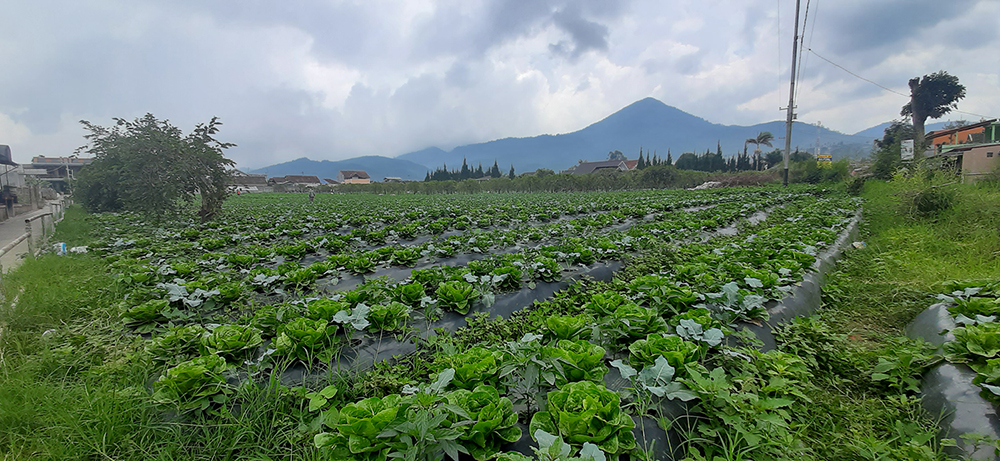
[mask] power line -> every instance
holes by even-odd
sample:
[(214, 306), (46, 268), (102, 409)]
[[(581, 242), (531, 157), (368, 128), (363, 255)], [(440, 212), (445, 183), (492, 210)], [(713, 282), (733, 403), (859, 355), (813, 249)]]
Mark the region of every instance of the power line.
[(837, 67), (855, 77), (865, 81), (879, 87), (880, 88), (895, 94), (909, 98), (908, 97), (910, 96), (886, 87), (873, 81), (859, 75), (828, 59), (820, 55), (814, 51), (810, 48), (807, 50), (821, 59)]
[[(876, 86), (882, 89), (904, 97), (909, 98), (910, 96), (891, 89), (859, 75), (828, 59), (818, 54), (809, 47), (808, 51), (823, 60), (843, 70), (853, 76)], [(985, 119), (990, 117), (979, 114), (953, 109), (954, 112), (976, 116)]]

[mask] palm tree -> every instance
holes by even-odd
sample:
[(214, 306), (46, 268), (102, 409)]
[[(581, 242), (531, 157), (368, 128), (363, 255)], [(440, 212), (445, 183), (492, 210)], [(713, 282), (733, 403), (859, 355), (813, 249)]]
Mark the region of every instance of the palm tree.
[(769, 131), (759, 132), (756, 138), (750, 138), (745, 141), (745, 150), (747, 144), (755, 144), (754, 161), (754, 165), (755, 169), (759, 170), (761, 165), (760, 156), (761, 148), (760, 150), (760, 145), (764, 145), (769, 147), (773, 147), (772, 144), (774, 137)]

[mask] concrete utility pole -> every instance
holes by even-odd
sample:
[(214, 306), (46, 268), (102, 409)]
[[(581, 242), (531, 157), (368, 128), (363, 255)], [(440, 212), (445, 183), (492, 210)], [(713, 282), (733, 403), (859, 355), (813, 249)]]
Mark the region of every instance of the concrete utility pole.
[(800, 7), (800, 0), (796, 0), (794, 27), (794, 35), (792, 51), (791, 71), (789, 101), (787, 109), (786, 125), (785, 144), (783, 155), (784, 174), (783, 185), (787, 188), (789, 177), (789, 162), (793, 121), (795, 117), (794, 112), (794, 90), (796, 75), (796, 66), (798, 50), (798, 43), (799, 39), (798, 32), (799, 15)]

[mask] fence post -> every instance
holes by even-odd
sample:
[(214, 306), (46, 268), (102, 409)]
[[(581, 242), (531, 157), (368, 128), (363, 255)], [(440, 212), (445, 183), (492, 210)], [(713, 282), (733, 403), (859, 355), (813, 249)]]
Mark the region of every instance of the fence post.
[(25, 219), (25, 229), (27, 236), (28, 247), (30, 256), (34, 258), (34, 246), (32, 240), (32, 227), (30, 219)]

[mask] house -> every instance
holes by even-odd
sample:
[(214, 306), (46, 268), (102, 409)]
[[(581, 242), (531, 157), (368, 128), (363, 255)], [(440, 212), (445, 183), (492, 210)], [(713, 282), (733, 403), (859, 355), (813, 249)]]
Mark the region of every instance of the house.
[(401, 177), (384, 177), (383, 183), (402, 183), (404, 182)]
[[(963, 182), (973, 182), (995, 171), (1000, 165), (997, 159), (1000, 158), (1000, 122), (993, 120), (964, 127), (948, 130), (942, 130), (930, 133), (935, 141), (944, 140), (939, 144), (934, 144), (933, 155), (954, 159), (956, 172), (962, 176)], [(932, 139), (929, 135), (926, 139)]]
[(39, 155), (32, 158), (31, 165), (31, 170), (44, 170), (45, 174), (35, 174), (36, 179), (47, 181), (57, 190), (65, 190), (67, 183), (71, 183), (75, 177), (83, 167), (93, 162), (93, 158), (79, 158), (75, 156), (65, 157), (47, 157)]
[(579, 175), (593, 173), (597, 171), (627, 171), (635, 169), (639, 160), (612, 160), (593, 162), (587, 162), (580, 160), (578, 164), (560, 173), (565, 174), (572, 174)]
[[(930, 155), (934, 155), (942, 153), (941, 148), (944, 146), (968, 143), (982, 143), (989, 139), (996, 140), (1000, 133), (1000, 129), (997, 129), (997, 118), (977, 123), (955, 128), (934, 131), (926, 133), (924, 137), (925, 141), (932, 151)], [(989, 129), (990, 133), (986, 132)]]
[(974, 182), (995, 171), (1000, 167), (1000, 141), (990, 143), (967, 143), (956, 146), (939, 155), (948, 158), (954, 158), (956, 163), (956, 172), (961, 174), (963, 182)]
[(323, 178), (323, 180), (326, 184), (331, 185), (335, 185), (339, 184), (339, 182), (333, 179), (329, 178)]
[(234, 191), (247, 192), (270, 192), (271, 188), (268, 184), (267, 176), (263, 174), (253, 174), (245, 173), (238, 170), (234, 170), (230, 184), (230, 189)]
[(370, 184), (371, 179), (367, 172), (360, 170), (342, 170), (338, 172), (337, 181), (344, 184)]
[(281, 185), (297, 187), (316, 187), (322, 184), (318, 176), (312, 175), (287, 175), (280, 177), (272, 177), (267, 180), (268, 184), (272, 185)]

